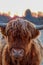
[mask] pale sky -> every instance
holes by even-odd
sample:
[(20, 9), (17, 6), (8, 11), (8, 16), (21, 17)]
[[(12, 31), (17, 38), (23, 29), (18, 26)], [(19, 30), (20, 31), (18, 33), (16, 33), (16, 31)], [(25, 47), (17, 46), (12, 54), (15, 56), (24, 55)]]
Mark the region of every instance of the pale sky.
[(0, 0), (0, 12), (5, 12), (5, 13), (9, 11), (11, 12), (11, 16), (15, 15), (13, 14), (18, 14), (19, 16), (23, 16), (22, 15), (26, 9), (30, 9), (32, 12), (36, 12), (41, 11), (43, 12), (43, 0)]

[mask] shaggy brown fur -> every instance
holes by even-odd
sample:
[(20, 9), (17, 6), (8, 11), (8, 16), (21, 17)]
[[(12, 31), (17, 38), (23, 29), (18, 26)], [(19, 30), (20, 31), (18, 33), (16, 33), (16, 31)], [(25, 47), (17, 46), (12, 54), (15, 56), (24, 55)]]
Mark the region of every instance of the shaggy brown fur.
[[(9, 22), (3, 32), (3, 28), (2, 31), (3, 33), (6, 37), (6, 41), (7, 39), (6, 43), (7, 42), (3, 50), (2, 55), (2, 65), (39, 65), (41, 60), (40, 45), (39, 47), (38, 42), (35, 41), (35, 38), (39, 35), (39, 31), (35, 28), (33, 24), (26, 20), (19, 18), (15, 19), (17, 20), (12, 20)], [(20, 56), (20, 58), (16, 60), (14, 56), (12, 56), (11, 52), (12, 54), (12, 49), (18, 49), (16, 50), (21, 49), (19, 50), (23, 49), (24, 51), (23, 57), (21, 58)]]

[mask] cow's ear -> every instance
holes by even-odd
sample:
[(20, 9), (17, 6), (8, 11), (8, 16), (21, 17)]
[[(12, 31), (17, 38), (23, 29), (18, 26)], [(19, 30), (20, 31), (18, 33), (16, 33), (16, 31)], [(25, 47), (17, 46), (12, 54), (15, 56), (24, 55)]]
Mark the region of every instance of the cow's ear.
[(5, 27), (1, 27), (1, 33), (5, 36), (6, 36)]
[(28, 29), (29, 32), (30, 30), (31, 35), (32, 40), (33, 39), (39, 36), (40, 32), (40, 31), (36, 29), (34, 24), (28, 21), (27, 25)]
[(7, 23), (0, 23), (0, 28), (1, 32), (5, 37), (6, 35), (6, 27)]
[(33, 28), (32, 32), (31, 30), (32, 39), (33, 39), (37, 37), (40, 35), (40, 31), (36, 29)]

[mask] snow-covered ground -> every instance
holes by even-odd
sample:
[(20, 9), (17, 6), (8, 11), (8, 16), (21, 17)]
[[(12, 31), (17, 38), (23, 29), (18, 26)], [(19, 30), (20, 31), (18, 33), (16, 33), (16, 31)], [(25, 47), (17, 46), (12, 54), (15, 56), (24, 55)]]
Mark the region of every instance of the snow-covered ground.
[(40, 30), (41, 34), (39, 37), (40, 40), (43, 46), (43, 30)]

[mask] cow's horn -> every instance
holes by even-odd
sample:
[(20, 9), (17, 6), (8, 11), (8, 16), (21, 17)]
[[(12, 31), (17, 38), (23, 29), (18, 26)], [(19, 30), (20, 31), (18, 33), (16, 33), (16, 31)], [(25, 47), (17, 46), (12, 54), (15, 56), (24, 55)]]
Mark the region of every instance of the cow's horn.
[(43, 30), (43, 25), (36, 25), (36, 29), (41, 30)]
[(0, 27), (5, 27), (7, 24), (8, 23), (0, 23)]

